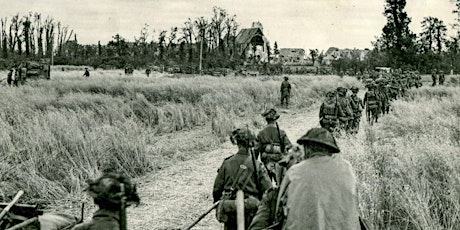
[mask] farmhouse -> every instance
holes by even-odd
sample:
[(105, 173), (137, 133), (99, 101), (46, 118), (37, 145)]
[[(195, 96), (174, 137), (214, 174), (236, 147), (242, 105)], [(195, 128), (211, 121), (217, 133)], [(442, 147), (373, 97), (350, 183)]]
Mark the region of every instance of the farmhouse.
[(300, 48), (282, 48), (281, 47), (279, 56), (282, 63), (290, 65), (291, 64), (306, 64), (305, 55), (305, 50)]
[(236, 38), (236, 49), (238, 54), (247, 59), (251, 59), (257, 62), (268, 62), (268, 54), (267, 47), (269, 42), (265, 35), (264, 37), (262, 24), (259, 22), (254, 22), (251, 28), (241, 29)]

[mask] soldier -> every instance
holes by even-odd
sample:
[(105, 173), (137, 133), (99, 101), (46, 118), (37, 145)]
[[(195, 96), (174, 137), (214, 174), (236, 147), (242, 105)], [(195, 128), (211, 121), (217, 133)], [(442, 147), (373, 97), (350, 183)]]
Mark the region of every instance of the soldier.
[(321, 104), (319, 112), (320, 124), (321, 126), (331, 132), (335, 132), (338, 127), (339, 123), (338, 117), (340, 116), (344, 116), (342, 111), (340, 107), (337, 103), (337, 98), (334, 90), (326, 93), (326, 100)]
[(445, 77), (445, 76), (442, 70), (440, 70), (439, 73), (439, 85), (444, 85)]
[(356, 185), (357, 183), (355, 174), (351, 164), (339, 155), (340, 151), (335, 139), (331, 133), (325, 129), (321, 128), (312, 128), (296, 142), (304, 147), (304, 160), (290, 168), (283, 179), (279, 191), (278, 199), (276, 207), (276, 213), (282, 213), (282, 229), (360, 229), (358, 206), (358, 197)]
[[(259, 205), (256, 213), (248, 230), (253, 230), (272, 229), (271, 227), (278, 226), (279, 217), (276, 212), (276, 205), (279, 189), (279, 187), (272, 187), (265, 192)], [(294, 148), (292, 148), (288, 155), (287, 155), (278, 163), (285, 169), (281, 175), (281, 181), (284, 176), (286, 171), (292, 166), (303, 160), (303, 154), (301, 150), (297, 146)]]
[(90, 73), (87, 67), (85, 67), (85, 73), (84, 71), (83, 77), (89, 77), (90, 75)]
[(291, 85), (288, 81), (288, 77), (286, 75), (284, 78), (284, 81), (282, 82), (280, 91), (281, 93), (281, 105), (286, 105), (286, 108), (289, 104), (289, 100), (291, 92)]
[(354, 116), (353, 111), (350, 105), (350, 102), (347, 97), (347, 89), (343, 87), (338, 87), (337, 90), (337, 102), (339, 107), (342, 112), (339, 116), (338, 116), (340, 124), (340, 128), (347, 132), (350, 132), (353, 119)]
[(356, 134), (357, 133), (359, 129), (359, 125), (362, 113), (363, 108), (364, 106), (362, 101), (357, 95), (358, 91), (359, 91), (358, 87), (354, 86), (350, 88), (352, 89), (351, 90), (352, 94), (350, 98), (351, 104), (350, 102), (353, 112), (354, 116), (352, 122), (351, 132), (354, 134)]
[(146, 74), (148, 78), (151, 72), (151, 69), (149, 68), (147, 68), (145, 74), (146, 72)]
[(270, 176), (273, 179), (279, 184), (280, 183), (279, 176), (279, 165), (276, 163), (281, 160), (283, 156), (291, 146), (291, 143), (284, 130), (279, 129), (278, 125), (276, 122), (280, 116), (275, 109), (270, 109), (262, 114), (263, 118), (264, 116), (268, 125), (258, 133), (257, 138), (258, 145), (256, 149), (256, 158), (260, 155), (262, 161), (267, 169)]
[(375, 82), (377, 82), (377, 86), (376, 91), (381, 101), (380, 111), (379, 112), (383, 114), (388, 114), (389, 110), (389, 104), (388, 89), (386, 86), (386, 81), (383, 79), (379, 79)]
[(436, 84), (437, 78), (436, 73), (436, 69), (433, 69), (431, 74), (432, 80), (433, 81), (432, 86), (435, 86)]
[(7, 76), (7, 84), (11, 86), (16, 80), (17, 71), (16, 71), (14, 67), (12, 67), (9, 72)]
[(237, 228), (235, 201), (237, 190), (243, 190), (245, 199), (245, 229), (248, 228), (257, 210), (257, 206), (262, 194), (268, 189), (273, 187), (267, 173), (261, 162), (256, 160), (252, 155), (251, 148), (255, 146), (255, 135), (247, 128), (245, 129), (237, 129), (232, 132), (231, 141), (238, 146), (238, 152), (224, 160), (218, 171), (218, 175), (215, 179), (213, 190), (213, 196), (214, 202), (220, 201), (216, 211), (216, 216), (219, 221), (224, 223), (224, 229), (229, 230)]
[(373, 122), (377, 122), (381, 105), (381, 102), (378, 94), (376, 90), (376, 84), (372, 83), (367, 85), (368, 90), (365, 94), (363, 101), (364, 104), (366, 109), (366, 113), (367, 119), (370, 124), (373, 124)]
[[(118, 173), (106, 173), (98, 179), (94, 181), (90, 181), (87, 190), (90, 196), (94, 198), (94, 203), (98, 205), (99, 209), (94, 214), (92, 220), (88, 223), (79, 224), (73, 227), (72, 230), (125, 230), (122, 223), (126, 223), (126, 216), (120, 215), (120, 213), (124, 213), (124, 208), (132, 204), (139, 205), (140, 199), (136, 191), (136, 187), (129, 179)], [(122, 183), (124, 190), (124, 195), (122, 192)]]

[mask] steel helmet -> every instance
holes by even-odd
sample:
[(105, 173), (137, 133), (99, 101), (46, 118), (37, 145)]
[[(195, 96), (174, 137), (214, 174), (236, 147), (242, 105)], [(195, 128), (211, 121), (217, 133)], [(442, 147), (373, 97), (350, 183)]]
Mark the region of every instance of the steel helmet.
[(301, 145), (308, 145), (309, 143), (313, 143), (321, 145), (325, 147), (329, 150), (330, 153), (339, 153), (340, 151), (339, 147), (338, 147), (335, 139), (331, 133), (327, 130), (323, 128), (311, 128), (307, 133), (297, 140), (297, 143)]

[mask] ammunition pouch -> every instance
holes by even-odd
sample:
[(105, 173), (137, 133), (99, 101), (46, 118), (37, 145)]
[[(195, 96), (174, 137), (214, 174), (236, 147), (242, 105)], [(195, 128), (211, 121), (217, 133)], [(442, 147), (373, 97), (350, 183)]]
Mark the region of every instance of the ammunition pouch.
[(274, 154), (265, 152), (263, 154), (262, 152), (261, 159), (264, 164), (266, 164), (268, 162), (276, 162), (280, 161), (283, 157), (283, 154), (281, 152), (279, 153)]
[(281, 149), (281, 146), (278, 144), (266, 144), (264, 148), (264, 152), (270, 154), (280, 154), (282, 153)]
[[(228, 222), (230, 216), (232, 217), (236, 216), (236, 203), (234, 199), (222, 199), (219, 203), (216, 209), (216, 218), (219, 222), (224, 223)], [(256, 197), (252, 196), (247, 196), (247, 198), (245, 194), (244, 205), (245, 213), (255, 213), (257, 210), (260, 202)]]

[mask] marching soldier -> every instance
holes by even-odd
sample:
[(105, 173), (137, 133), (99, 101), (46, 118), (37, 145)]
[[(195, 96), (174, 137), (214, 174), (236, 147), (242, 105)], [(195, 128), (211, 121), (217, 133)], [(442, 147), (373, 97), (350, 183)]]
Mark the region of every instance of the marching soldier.
[(445, 77), (445, 76), (442, 70), (440, 70), (439, 73), (439, 85), (444, 85)]
[(350, 103), (347, 97), (347, 89), (343, 87), (338, 87), (337, 90), (337, 97), (338, 95), (337, 102), (339, 107), (342, 112), (338, 117), (339, 119), (340, 124), (340, 128), (347, 132), (350, 132), (351, 125), (354, 116), (353, 111), (350, 105)]
[(126, 230), (126, 215), (121, 214), (126, 212), (124, 209), (132, 204), (139, 205), (140, 199), (136, 191), (136, 187), (129, 179), (122, 175), (117, 173), (106, 173), (97, 180), (89, 182), (89, 186), (87, 190), (90, 196), (94, 198), (94, 203), (98, 205), (99, 209), (94, 214), (92, 220), (88, 223), (79, 224), (73, 227), (72, 230)]
[(433, 84), (432, 82), (432, 86), (435, 86), (436, 84), (437, 78), (436, 73), (436, 69), (434, 69), (433, 71), (432, 69), (432, 74), (431, 75)]
[(365, 94), (363, 101), (364, 104), (366, 109), (366, 113), (367, 119), (369, 123), (373, 124), (373, 122), (377, 122), (378, 120), (381, 103), (379, 96), (376, 90), (376, 84), (372, 83), (367, 85), (368, 90)]
[(83, 77), (89, 77), (90, 75), (90, 73), (87, 67), (85, 67), (85, 73), (84, 71)]
[(232, 143), (238, 145), (238, 152), (224, 160), (218, 171), (218, 175), (215, 179), (213, 190), (213, 196), (214, 202), (220, 201), (216, 211), (216, 216), (219, 222), (224, 223), (224, 229), (228, 230), (237, 229), (235, 200), (237, 190), (243, 190), (245, 199), (245, 229), (248, 228), (257, 210), (257, 206), (262, 195), (266, 190), (273, 187), (267, 173), (261, 162), (256, 160), (250, 149), (255, 146), (256, 141), (255, 136), (249, 129), (237, 129), (232, 132), (231, 139)]
[(358, 87), (354, 86), (350, 88), (352, 89), (351, 90), (352, 94), (350, 98), (351, 104), (350, 102), (353, 112), (354, 116), (352, 122), (351, 132), (355, 134), (358, 132), (359, 128), (360, 121), (362, 113), (363, 107), (363, 103), (361, 99), (357, 96), (358, 91), (359, 91)]
[(261, 115), (266, 118), (267, 126), (257, 134), (257, 139), (258, 145), (256, 149), (256, 158), (260, 154), (261, 159), (265, 166), (268, 170), (270, 177), (280, 184), (279, 175), (279, 166), (277, 162), (281, 160), (287, 151), (291, 148), (291, 143), (284, 130), (280, 129), (276, 122), (280, 116), (275, 109), (270, 109)]
[(287, 81), (289, 80), (287, 76), (285, 76), (284, 79), (283, 83), (282, 81), (280, 92), (281, 92), (281, 105), (286, 105), (286, 108), (289, 104), (289, 100), (291, 92), (291, 84)]
[(312, 128), (296, 142), (304, 147), (304, 160), (293, 166), (287, 171), (279, 189), (278, 199), (275, 213), (279, 213), (282, 217), (280, 223), (282, 229), (360, 229), (358, 206), (357, 182), (354, 170), (350, 163), (339, 155), (340, 150), (332, 134), (325, 129), (321, 128)]
[(338, 106), (337, 99), (335, 92), (336, 91), (331, 91), (326, 93), (326, 97), (325, 101), (321, 104), (319, 112), (320, 125), (324, 128), (331, 132), (335, 132), (339, 125), (339, 123), (338, 116), (342, 117), (344, 116), (340, 106)]

